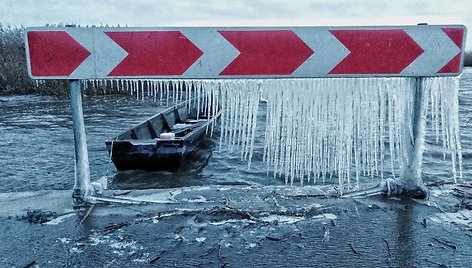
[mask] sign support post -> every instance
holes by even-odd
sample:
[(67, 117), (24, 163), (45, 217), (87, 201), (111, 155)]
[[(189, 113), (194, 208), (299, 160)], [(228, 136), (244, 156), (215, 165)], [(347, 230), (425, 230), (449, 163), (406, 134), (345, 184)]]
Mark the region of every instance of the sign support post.
[(71, 80), (70, 83), (71, 105), (73, 126), (75, 153), (75, 176), (73, 194), (72, 193), (73, 199), (75, 205), (82, 205), (86, 203), (87, 196), (90, 194), (92, 189), (90, 181), (90, 172), (86, 139), (85, 127), (83, 114), (81, 90), (79, 80)]
[(399, 180), (387, 179), (383, 187), (383, 191), (388, 195), (398, 195), (403, 194), (415, 198), (419, 198), (423, 199), (428, 197), (428, 191), (426, 186), (424, 185), (421, 174), (421, 168), (424, 149), (425, 129), (425, 107), (424, 103), (425, 99), (423, 86), (424, 78), (420, 77), (415, 77), (415, 91), (412, 93), (414, 101), (411, 121), (412, 119), (412, 134), (408, 128), (403, 128), (404, 136), (407, 139), (404, 144), (405, 147), (403, 159), (403, 164)]
[(414, 102), (412, 120), (413, 132), (413, 136), (411, 137), (411, 141), (406, 143), (409, 156), (405, 160), (408, 161), (403, 168), (404, 169), (403, 180), (403, 184), (406, 190), (410, 191), (410, 195), (417, 198), (427, 198), (427, 189), (424, 185), (421, 175), (421, 168), (424, 149), (425, 129), (425, 107), (424, 102), (425, 100), (423, 82), (424, 78), (418, 77), (416, 79), (416, 85), (414, 95)]

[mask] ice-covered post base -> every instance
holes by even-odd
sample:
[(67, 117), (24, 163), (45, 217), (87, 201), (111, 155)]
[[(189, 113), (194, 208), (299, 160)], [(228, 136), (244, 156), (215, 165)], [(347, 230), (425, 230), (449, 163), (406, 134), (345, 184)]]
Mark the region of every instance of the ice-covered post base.
[(71, 106), (73, 123), (75, 154), (75, 182), (72, 196), (75, 205), (85, 205), (87, 202), (87, 196), (91, 194), (92, 190), (90, 179), (90, 173), (87, 147), (85, 129), (82, 106), (82, 100), (79, 80), (74, 80), (70, 82)]
[(425, 99), (424, 95), (423, 82), (422, 78), (415, 78), (416, 84), (414, 95), (414, 101), (412, 118), (412, 129), (407, 128), (401, 129), (404, 133), (403, 152), (403, 161), (400, 179), (388, 179), (382, 183), (383, 192), (388, 195), (405, 195), (414, 198), (424, 199), (427, 198), (429, 193), (427, 188), (424, 184), (421, 175), (421, 170), (424, 147), (425, 129)]

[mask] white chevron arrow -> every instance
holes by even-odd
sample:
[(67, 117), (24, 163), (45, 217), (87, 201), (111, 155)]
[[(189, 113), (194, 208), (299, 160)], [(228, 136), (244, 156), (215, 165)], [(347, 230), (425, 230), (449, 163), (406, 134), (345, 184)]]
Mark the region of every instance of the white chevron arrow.
[(93, 28), (92, 30), (89, 28), (67, 28), (67, 32), (78, 42), (89, 51), (92, 53), (70, 76), (71, 79), (76, 78), (105, 78), (128, 54), (127, 52), (106, 35), (104, 31), (107, 28)]
[(293, 30), (315, 53), (293, 72), (291, 76), (300, 77), (326, 76), (339, 62), (341, 62), (350, 52), (340, 41), (331, 34), (327, 28), (301, 28)]
[(214, 28), (184, 28), (180, 31), (204, 53), (181, 77), (189, 78), (200, 77), (215, 78), (241, 53), (232, 45)]
[(421, 55), (408, 66), (399, 74), (409, 76), (414, 74), (417, 75), (421, 74), (428, 75), (435, 74), (445, 65), (457, 55), (461, 50), (439, 26), (430, 26), (423, 25), (415, 27), (407, 27), (405, 30), (410, 36), (424, 51)]

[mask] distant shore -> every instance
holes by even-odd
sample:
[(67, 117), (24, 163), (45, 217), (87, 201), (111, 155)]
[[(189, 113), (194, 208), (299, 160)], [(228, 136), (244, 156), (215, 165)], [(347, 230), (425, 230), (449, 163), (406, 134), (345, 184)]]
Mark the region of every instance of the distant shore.
[[(0, 24), (0, 95), (23, 94), (57, 95), (60, 96), (68, 95), (68, 82), (65, 80), (49, 80), (38, 83), (28, 77), (26, 67), (26, 60), (24, 40), (23, 39), (25, 28), (21, 27), (11, 27)], [(108, 94), (117, 93), (110, 89), (101, 87), (89, 89), (89, 94)], [(466, 51), (464, 62), (464, 66), (468, 67), (472, 67), (472, 51)], [(55, 25), (46, 25), (50, 27)]]

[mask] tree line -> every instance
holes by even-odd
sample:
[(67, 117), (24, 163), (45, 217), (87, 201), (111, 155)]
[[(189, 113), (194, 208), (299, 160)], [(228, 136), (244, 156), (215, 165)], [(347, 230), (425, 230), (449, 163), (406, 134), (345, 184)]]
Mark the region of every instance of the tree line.
[[(49, 95), (63, 95), (68, 94), (68, 82), (64, 80), (47, 80), (38, 82), (30, 79), (27, 73), (24, 36), (25, 27), (12, 27), (8, 25), (2, 25), (0, 22), (0, 95), (11, 94), (32, 94), (30, 93)], [(467, 51), (464, 60), (464, 66), (472, 66), (472, 51)], [(92, 88), (90, 93), (98, 94), (103, 93), (110, 93), (108, 90), (100, 88), (94, 89)], [(63, 23), (56, 25), (45, 25), (48, 26), (63, 26)]]

